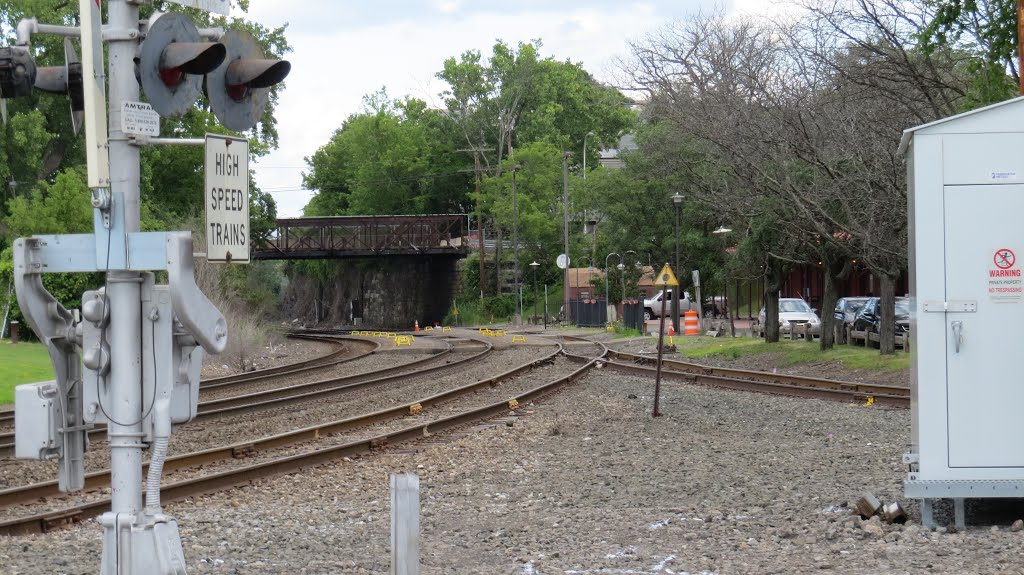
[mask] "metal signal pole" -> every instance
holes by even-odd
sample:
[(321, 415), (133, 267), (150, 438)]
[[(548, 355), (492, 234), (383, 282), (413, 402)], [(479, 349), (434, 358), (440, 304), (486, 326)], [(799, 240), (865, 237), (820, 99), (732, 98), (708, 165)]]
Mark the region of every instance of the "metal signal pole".
[[(140, 276), (138, 272), (112, 270), (107, 272), (107, 293), (110, 309), (109, 343), (112, 351), (109, 380), (114, 402), (108, 407), (110, 419), (108, 434), (111, 453), (112, 514), (115, 524), (106, 526), (108, 530), (123, 528), (115, 523), (122, 517), (133, 517), (142, 511), (142, 436), (141, 331)], [(97, 241), (104, 241), (104, 235), (120, 238), (140, 230), (140, 149), (130, 143), (121, 129), (121, 102), (139, 100), (139, 86), (134, 74), (138, 36), (130, 33), (112, 37), (109, 42), (109, 66), (108, 70), (109, 112), (108, 130), (112, 202), (115, 214), (108, 229), (96, 228)], [(108, 22), (111, 29), (122, 31), (139, 30), (138, 6), (125, 0), (111, 0), (108, 4)], [(122, 207), (122, 218), (116, 215), (118, 202)]]

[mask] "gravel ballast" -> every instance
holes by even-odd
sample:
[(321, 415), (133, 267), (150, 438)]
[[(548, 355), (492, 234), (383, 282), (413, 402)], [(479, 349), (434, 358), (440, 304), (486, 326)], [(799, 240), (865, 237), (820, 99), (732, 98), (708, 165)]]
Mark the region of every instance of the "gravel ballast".
[[(912, 573), (1024, 573), (1024, 532), (1010, 531), (1011, 518), (999, 523), (975, 524), (962, 534), (921, 529), (915, 505), (901, 499), (904, 467), (899, 460), (909, 439), (910, 411), (740, 393), (664, 381), (660, 418), (650, 418), (652, 380), (597, 371), (566, 390), (521, 410), (526, 415), (439, 445), (422, 445), (415, 454), (386, 454), (350, 460), (167, 506), (180, 523), (190, 573), (239, 573), (376, 574), (388, 572), (390, 520), (388, 478), (390, 473), (415, 472), (421, 480), (421, 560), (423, 574), (551, 574)], [(0, 542), (0, 557), (6, 573), (94, 573), (98, 569), (102, 531), (95, 522), (41, 536), (6, 538)], [(867, 490), (884, 501), (902, 500), (912, 516), (908, 525), (887, 525), (853, 516), (845, 505)]]

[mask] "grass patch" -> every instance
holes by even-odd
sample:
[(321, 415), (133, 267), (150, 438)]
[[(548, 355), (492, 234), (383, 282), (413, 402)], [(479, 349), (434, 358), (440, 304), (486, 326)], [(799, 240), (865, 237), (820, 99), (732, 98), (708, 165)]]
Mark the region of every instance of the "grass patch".
[(638, 337), (642, 335), (639, 330), (630, 328), (626, 328), (620, 324), (613, 324), (614, 334), (614, 338), (631, 338)]
[(822, 351), (817, 342), (813, 344), (803, 341), (792, 341), (786, 340), (770, 344), (759, 338), (711, 338), (702, 336), (694, 338), (675, 338), (676, 344), (681, 348), (680, 352), (684, 357), (695, 358), (710, 356), (717, 356), (734, 359), (742, 357), (769, 353), (778, 354), (778, 362), (779, 366), (839, 361), (848, 369), (900, 370), (910, 368), (910, 355), (899, 350), (893, 355), (883, 356), (875, 349), (846, 345), (836, 345), (832, 350)]
[(20, 343), (12, 346), (7, 340), (0, 340), (0, 403), (13, 403), (15, 385), (53, 379), (53, 373), (48, 352), (43, 345), (36, 343)]

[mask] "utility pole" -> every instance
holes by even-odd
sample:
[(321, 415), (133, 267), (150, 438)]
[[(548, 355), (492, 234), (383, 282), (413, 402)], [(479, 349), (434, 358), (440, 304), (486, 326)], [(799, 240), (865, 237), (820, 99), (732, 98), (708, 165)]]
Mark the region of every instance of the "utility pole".
[(513, 240), (514, 270), (514, 284), (516, 303), (516, 325), (522, 325), (522, 299), (519, 282), (518, 233), (517, 199), (516, 180), (516, 174), (522, 167), (518, 164), (512, 166), (512, 189), (513, 211)]
[(479, 277), (480, 299), (483, 300), (485, 292), (486, 278), (484, 228), (481, 206), (480, 195), (481, 169), (479, 151), (474, 151), (475, 193), (476, 191), (476, 212), (478, 223), (479, 261)]
[(570, 316), (569, 293), (569, 267), (570, 263), (569, 242), (569, 205), (568, 182), (568, 159), (573, 153), (566, 150), (563, 154), (563, 197), (564, 217), (563, 228), (564, 252), (566, 265), (563, 271), (563, 321), (568, 320)]
[(455, 150), (459, 152), (472, 152), (474, 161), (475, 188), (476, 196), (475, 214), (477, 218), (478, 224), (479, 258), (479, 277), (480, 299), (484, 299), (486, 280), (485, 256), (486, 252), (484, 241), (484, 228), (482, 211), (480, 199), (480, 188), (482, 168), (480, 158), (480, 153), (494, 151), (490, 149), (472, 148)]

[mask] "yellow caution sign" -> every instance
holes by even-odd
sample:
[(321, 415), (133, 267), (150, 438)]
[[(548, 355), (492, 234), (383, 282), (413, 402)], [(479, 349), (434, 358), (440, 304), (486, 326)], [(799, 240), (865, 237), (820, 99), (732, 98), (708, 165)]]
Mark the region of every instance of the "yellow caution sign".
[(452, 327), (450, 326), (443, 326), (442, 328), (442, 332), (450, 332), (452, 331)]
[(394, 341), (396, 346), (405, 345), (412, 345), (412, 336), (395, 336)]
[(662, 269), (658, 274), (654, 283), (655, 287), (674, 287), (680, 285), (669, 265), (666, 263)]

